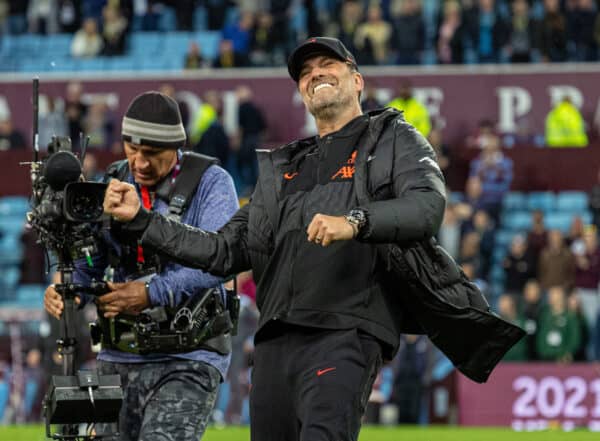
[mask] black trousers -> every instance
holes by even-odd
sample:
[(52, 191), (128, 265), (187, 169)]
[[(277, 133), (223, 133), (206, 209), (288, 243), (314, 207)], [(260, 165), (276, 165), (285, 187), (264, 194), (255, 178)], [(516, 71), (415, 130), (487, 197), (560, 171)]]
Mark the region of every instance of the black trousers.
[(374, 338), (355, 330), (326, 330), (279, 324), (275, 329), (269, 329), (267, 337), (261, 337), (255, 348), (250, 399), (251, 441), (357, 441), (362, 417), (376, 376), (381, 365), (381, 347)]

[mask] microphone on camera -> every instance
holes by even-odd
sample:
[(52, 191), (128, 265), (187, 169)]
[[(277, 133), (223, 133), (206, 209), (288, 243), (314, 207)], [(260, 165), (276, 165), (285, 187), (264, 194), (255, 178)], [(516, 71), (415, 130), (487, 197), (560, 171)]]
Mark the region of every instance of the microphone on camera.
[(67, 151), (59, 151), (49, 156), (44, 166), (43, 176), (50, 187), (55, 191), (62, 191), (68, 183), (79, 181), (80, 176), (82, 172), (81, 164), (75, 155)]

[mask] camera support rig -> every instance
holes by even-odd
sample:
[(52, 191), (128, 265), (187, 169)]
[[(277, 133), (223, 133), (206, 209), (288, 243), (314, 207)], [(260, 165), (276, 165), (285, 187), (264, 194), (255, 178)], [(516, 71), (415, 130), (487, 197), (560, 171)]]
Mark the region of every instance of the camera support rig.
[[(100, 439), (117, 434), (113, 433), (96, 434), (89, 431), (84, 435), (79, 435), (79, 425), (87, 422), (89, 430), (96, 423), (117, 423), (123, 398), (120, 377), (116, 375), (100, 375), (97, 371), (81, 370), (75, 373), (75, 353), (77, 342), (74, 336), (75, 297), (80, 294), (100, 295), (108, 291), (106, 283), (97, 281), (88, 285), (74, 284), (75, 259), (85, 259), (92, 266), (91, 255), (97, 251), (97, 229), (93, 225), (100, 222), (102, 213), (103, 184), (80, 182), (81, 162), (71, 151), (71, 139), (54, 137), (48, 149), (49, 156), (39, 161), (38, 130), (39, 79), (35, 78), (33, 82), (34, 137), (34, 159), (31, 164), (32, 196), (32, 211), (26, 215), (32, 228), (37, 232), (39, 243), (56, 254), (58, 262), (57, 269), (61, 276), (60, 283), (55, 285), (56, 291), (62, 296), (64, 308), (61, 318), (60, 338), (57, 342), (58, 350), (62, 358), (62, 376), (52, 376), (48, 390), (43, 400), (43, 412), (45, 420), (47, 437), (60, 440), (83, 440)], [(60, 433), (51, 433), (51, 424), (62, 425)], [(82, 142), (82, 157), (85, 151), (86, 142)]]

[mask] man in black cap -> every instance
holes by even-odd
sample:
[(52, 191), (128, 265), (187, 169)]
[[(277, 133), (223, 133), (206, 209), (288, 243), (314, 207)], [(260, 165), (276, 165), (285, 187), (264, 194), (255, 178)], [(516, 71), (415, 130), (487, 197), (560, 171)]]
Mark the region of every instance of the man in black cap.
[[(439, 286), (450, 287), (457, 299), (466, 293), (461, 288), (464, 280), (453, 262), (445, 262), (443, 267), (457, 277), (440, 270), (443, 252), (419, 254), (418, 275), (388, 270), (402, 252), (399, 247), (385, 244), (432, 244), (444, 214), (445, 186), (431, 146), (396, 110), (388, 109), (362, 114), (359, 98), (365, 84), (352, 54), (337, 39), (318, 37), (307, 40), (292, 53), (287, 67), (308, 110), (314, 115), (319, 135), (294, 142), (272, 151), (258, 150), (259, 178), (253, 197), (217, 234), (189, 229), (142, 209), (131, 187), (115, 181), (108, 188), (104, 203), (105, 211), (122, 219), (125, 231), (140, 236), (143, 246), (156, 247), (177, 260), (222, 276), (252, 268), (257, 285), (257, 304), (261, 315), (256, 336), (250, 405), (251, 431), (253, 441), (350, 441), (358, 438), (361, 418), (382, 359), (393, 359), (406, 319), (430, 307), (424, 299), (437, 298)], [(489, 334), (475, 342), (457, 339), (454, 322), (458, 310), (447, 306), (444, 317), (449, 323), (444, 329), (435, 329), (437, 316), (423, 315), (427, 331), (435, 338), (451, 336), (442, 349), (451, 351), (452, 360), (469, 361), (471, 376), (485, 382), (491, 366), (497, 364), (499, 350), (485, 351)], [(431, 276), (435, 288), (425, 296), (414, 288), (416, 281)], [(408, 314), (401, 299), (415, 303)], [(406, 260), (407, 268), (415, 262)]]
[[(125, 394), (119, 422), (120, 440), (198, 440), (202, 435), (214, 407), (218, 385), (225, 378), (230, 358), (225, 335), (217, 341), (202, 341), (194, 345), (144, 348), (137, 337), (134, 342), (125, 338), (133, 333), (131, 324), (142, 312), (150, 317), (205, 294), (207, 288), (218, 287), (213, 294), (226, 303), (221, 278), (165, 260), (151, 249), (141, 246), (114, 222), (105, 240), (103, 252), (93, 258), (93, 268), (78, 264), (74, 278), (77, 283), (89, 284), (93, 280), (109, 280), (110, 292), (97, 298), (102, 349), (98, 356), (99, 371), (103, 374), (120, 374)], [(148, 210), (178, 218), (185, 224), (214, 232), (229, 220), (238, 208), (237, 197), (231, 177), (209, 158), (182, 152), (186, 138), (177, 103), (171, 98), (158, 92), (147, 92), (135, 98), (128, 107), (122, 123), (122, 134), (126, 159), (109, 166), (108, 178), (116, 178), (131, 183), (135, 189), (135, 196)], [(52, 285), (46, 290), (44, 305), (49, 313), (59, 318), (64, 307), (60, 296)], [(96, 432), (100, 434), (115, 429), (98, 425)], [(81, 295), (80, 304), (90, 300)], [(164, 327), (162, 322), (158, 318), (155, 325)]]

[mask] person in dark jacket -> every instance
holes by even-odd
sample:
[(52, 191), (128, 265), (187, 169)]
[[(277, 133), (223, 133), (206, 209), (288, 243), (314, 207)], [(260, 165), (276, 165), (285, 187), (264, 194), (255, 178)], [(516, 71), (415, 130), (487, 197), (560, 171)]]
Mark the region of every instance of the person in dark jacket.
[[(252, 268), (257, 285), (257, 305), (261, 314), (256, 336), (250, 408), (252, 440), (356, 440), (362, 415), (382, 358), (391, 359), (397, 350), (404, 317), (412, 316), (398, 300), (399, 293), (407, 292), (417, 279), (395, 279), (391, 288), (386, 256), (380, 256), (378, 245), (430, 241), (440, 227), (445, 205), (444, 181), (429, 143), (392, 108), (363, 115), (359, 100), (365, 84), (353, 56), (338, 39), (315, 37), (303, 42), (291, 55), (287, 67), (306, 106), (316, 119), (318, 134), (271, 151), (258, 150), (259, 176), (253, 198), (216, 234), (183, 226), (143, 210), (129, 185), (112, 180), (106, 192), (104, 211), (123, 223), (122, 229), (141, 237), (141, 244), (215, 274), (231, 274)], [(454, 284), (455, 264), (438, 270)], [(480, 351), (479, 344), (465, 341), (469, 354)], [(465, 328), (447, 326), (448, 335), (455, 339), (457, 330)], [(412, 249), (411, 258), (425, 257)], [(431, 275), (432, 262), (423, 269)], [(455, 358), (459, 364), (470, 355)], [(470, 328), (470, 335), (480, 336)], [(485, 382), (485, 375), (475, 377)], [(374, 199), (364, 197), (368, 191)]]

